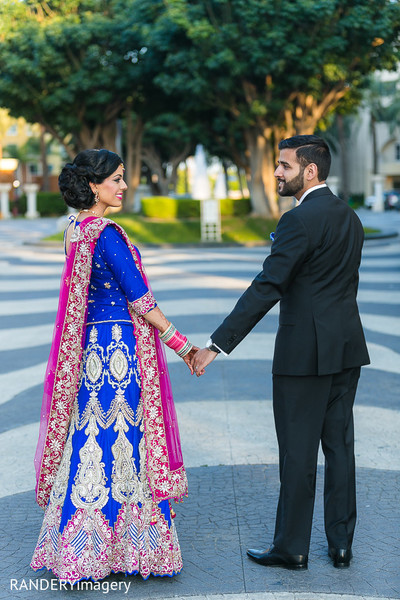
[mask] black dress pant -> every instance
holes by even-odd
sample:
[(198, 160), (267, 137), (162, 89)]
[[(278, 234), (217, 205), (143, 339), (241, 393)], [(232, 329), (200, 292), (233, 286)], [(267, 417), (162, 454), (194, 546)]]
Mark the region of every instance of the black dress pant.
[(273, 376), (273, 406), (279, 449), (280, 480), (281, 484), (277, 511), (274, 544), (280, 550), (289, 554), (308, 554), (310, 541), (314, 503), (318, 452), (320, 440), (325, 458), (324, 510), (325, 530), (329, 547), (340, 548), (351, 548), (356, 519), (355, 467), (354, 448), (353, 405), (361, 368), (353, 368), (336, 374), (323, 376)]

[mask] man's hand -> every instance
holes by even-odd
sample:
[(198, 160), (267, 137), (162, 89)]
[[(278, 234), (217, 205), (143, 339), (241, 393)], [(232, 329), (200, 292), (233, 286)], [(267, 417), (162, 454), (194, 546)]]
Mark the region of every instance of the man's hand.
[(190, 370), (192, 375), (194, 374), (193, 364), (193, 360), (196, 353), (199, 349), (197, 346), (193, 346), (189, 353), (184, 356), (183, 359), (184, 361), (187, 365)]
[(216, 357), (219, 354), (206, 348), (203, 348), (196, 353), (192, 361), (192, 366), (197, 376), (198, 377), (204, 374), (206, 368)]

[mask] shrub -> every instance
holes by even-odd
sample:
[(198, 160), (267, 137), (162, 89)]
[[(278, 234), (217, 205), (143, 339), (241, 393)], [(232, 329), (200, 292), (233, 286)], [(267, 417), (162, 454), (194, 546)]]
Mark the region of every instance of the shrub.
[(250, 199), (246, 198), (234, 199), (230, 198), (220, 199), (220, 207), (222, 216), (244, 216), (248, 215), (251, 211), (251, 204)]
[(142, 214), (147, 217), (152, 218), (164, 219), (185, 218), (199, 218), (200, 214), (200, 206), (198, 201), (185, 198), (178, 199), (166, 196), (155, 196), (141, 199)]
[[(175, 219), (200, 218), (200, 201), (187, 198), (176, 198), (161, 196), (142, 198), (141, 202), (143, 215), (149, 218), (170, 219)], [(220, 200), (221, 216), (243, 216), (249, 214), (251, 209), (250, 199), (235, 199), (227, 198)]]
[(357, 194), (352, 194), (349, 199), (348, 203), (352, 208), (356, 209), (364, 205), (364, 195), (363, 193), (359, 193)]

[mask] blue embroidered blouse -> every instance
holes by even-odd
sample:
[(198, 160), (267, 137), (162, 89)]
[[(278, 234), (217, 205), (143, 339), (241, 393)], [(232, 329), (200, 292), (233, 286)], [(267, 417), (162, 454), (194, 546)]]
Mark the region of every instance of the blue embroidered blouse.
[[(120, 233), (112, 226), (107, 226), (100, 235), (93, 254), (92, 269), (89, 291), (87, 323), (110, 321), (131, 321), (128, 309), (128, 302), (133, 303), (134, 307), (141, 315), (154, 308), (156, 304), (137, 267), (129, 249)], [(141, 299), (147, 295), (146, 302), (141, 306)]]

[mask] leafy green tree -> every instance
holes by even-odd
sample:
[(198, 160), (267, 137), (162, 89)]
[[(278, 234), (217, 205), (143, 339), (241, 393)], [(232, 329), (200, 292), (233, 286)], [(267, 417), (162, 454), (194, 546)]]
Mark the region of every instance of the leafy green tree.
[[(261, 214), (276, 214), (274, 164), (278, 140), (294, 133), (308, 133), (321, 126), (340, 105), (359, 102), (359, 91), (368, 75), (376, 69), (391, 68), (398, 62), (399, 4), (388, 0), (265, 0), (16, 0), (3, 0), (0, 6), (0, 105), (9, 108), (11, 114), (39, 124), (64, 145), (70, 156), (85, 147), (116, 147), (117, 129), (122, 119), (125, 135), (124, 144), (131, 205), (135, 186), (139, 182), (143, 135), (163, 121), (163, 112), (176, 115), (177, 130), (183, 121), (189, 129), (200, 123), (199, 138), (208, 137), (211, 145), (251, 174), (251, 189), (254, 211)], [(165, 137), (159, 145), (153, 143), (161, 165), (176, 153), (176, 132), (170, 127), (170, 149)]]
[(134, 179), (141, 151), (134, 153), (136, 145), (140, 146), (142, 128), (140, 115), (144, 105), (148, 106), (150, 97), (155, 96), (152, 81), (152, 63), (145, 60), (147, 49), (142, 43), (142, 36), (130, 0), (76, 0), (45, 2), (5, 0), (0, 7), (0, 105), (7, 107), (13, 116), (23, 116), (28, 122), (37, 122), (64, 146), (69, 156), (73, 157), (80, 150), (92, 147), (105, 147), (116, 150), (118, 120), (125, 116), (128, 124), (129, 144), (128, 173)]
[[(25, 117), (27, 121), (40, 123), (57, 139), (64, 145), (71, 156), (81, 149), (98, 145), (115, 146), (115, 134), (116, 120), (125, 100), (126, 90), (121, 89), (121, 79), (118, 74), (124, 49), (120, 37), (124, 27), (123, 23), (115, 18), (112, 1), (107, 12), (88, 12), (87, 7), (106, 3), (69, 1), (64, 8), (62, 3), (28, 2), (23, 3), (7, 0), (2, 4), (0, 16), (4, 19), (1, 33), (0, 64), (2, 75), (0, 82), (0, 102), (9, 108), (12, 115)], [(105, 38), (104, 33), (109, 26), (110, 39)], [(122, 62), (122, 66), (127, 67), (128, 61)]]
[(398, 61), (399, 54), (400, 8), (398, 3), (387, 0), (296, 0), (267, 0), (164, 0), (165, 10), (159, 5), (160, 13), (151, 35), (152, 40), (162, 40), (168, 51), (164, 69), (155, 80), (168, 92), (181, 90), (189, 103), (208, 104), (230, 114), (235, 121), (245, 140), (251, 171), (251, 191), (254, 211), (263, 215), (276, 214), (274, 170), (277, 144), (281, 138), (298, 133), (313, 133), (344, 99), (358, 101), (360, 88), (369, 74), (377, 69), (391, 69)]
[[(172, 94), (166, 97), (162, 90), (154, 85), (155, 75), (160, 72), (165, 51), (162, 44), (146, 45), (148, 33), (157, 17), (155, 3), (139, 0), (24, 0), (4, 0), (0, 7), (0, 105), (6, 106), (13, 116), (24, 116), (27, 121), (40, 123), (43, 128), (62, 144), (71, 158), (80, 150), (92, 147), (104, 147), (119, 151), (123, 147), (129, 185), (125, 209), (133, 208), (135, 188), (139, 184), (143, 153), (142, 142), (145, 131), (149, 132), (155, 119), (164, 112), (170, 113), (178, 107)], [(169, 154), (173, 165), (187, 146), (187, 140), (178, 145), (177, 132), (182, 129), (182, 118), (176, 117), (176, 132), (169, 126), (171, 137), (169, 145), (165, 137), (158, 146), (146, 147), (147, 161), (153, 160), (153, 168), (159, 171), (161, 185), (165, 184), (163, 177), (165, 170), (161, 165)], [(118, 132), (123, 124), (123, 139), (118, 145)], [(159, 155), (155, 158), (155, 147)]]

